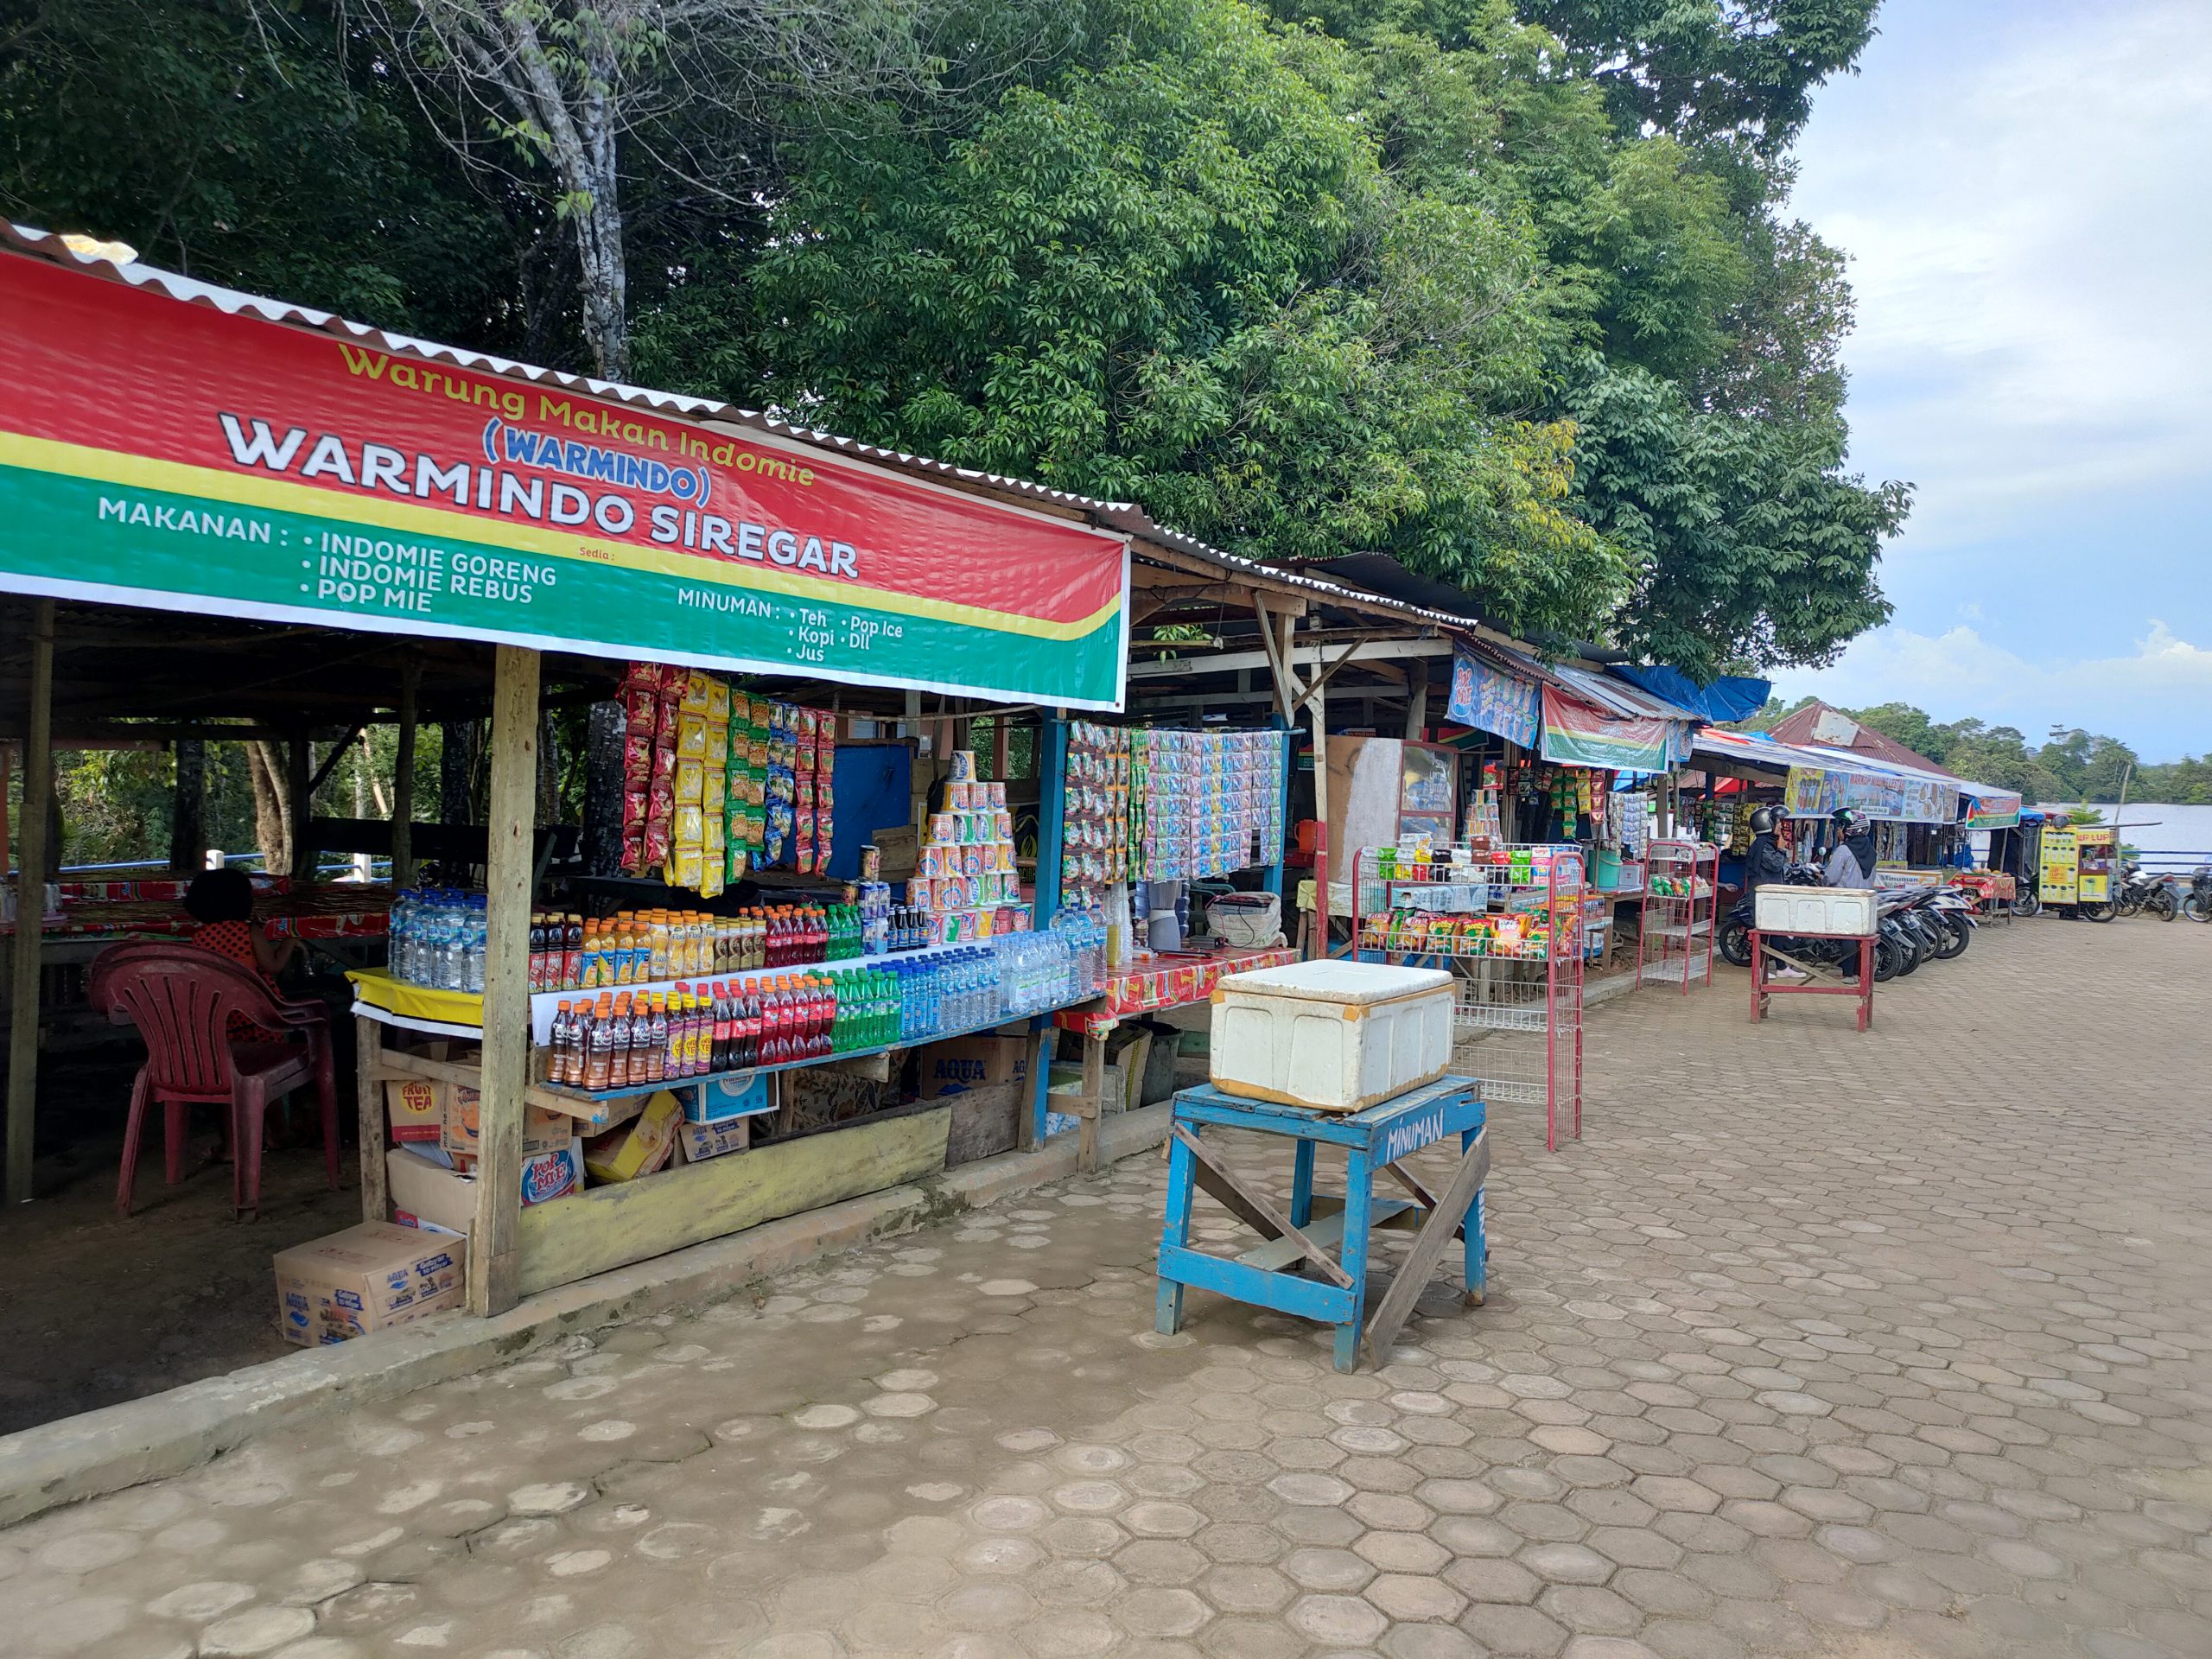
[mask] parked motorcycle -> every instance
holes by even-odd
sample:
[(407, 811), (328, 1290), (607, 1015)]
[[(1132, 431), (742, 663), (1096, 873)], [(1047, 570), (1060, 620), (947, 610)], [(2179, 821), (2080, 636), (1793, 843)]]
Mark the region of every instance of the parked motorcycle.
[(2199, 865), (2192, 870), (2190, 892), (2181, 900), (2181, 912), (2196, 922), (2212, 924), (2212, 866)]
[(2147, 875), (2138, 864), (2131, 863), (2125, 867), (2113, 899), (2120, 916), (2129, 917), (2145, 912), (2169, 922), (2179, 912), (2180, 902), (2174, 891), (2170, 877)]
[(2022, 872), (2015, 877), (2015, 896), (2010, 906), (2013, 918), (2019, 919), (2032, 918), (2039, 913), (2041, 907), (2036, 875), (2031, 872)]

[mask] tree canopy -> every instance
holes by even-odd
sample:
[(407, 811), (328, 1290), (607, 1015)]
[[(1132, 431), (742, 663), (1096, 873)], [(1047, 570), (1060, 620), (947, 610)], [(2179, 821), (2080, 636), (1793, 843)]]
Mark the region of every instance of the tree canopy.
[[(722, 0), (340, 8), (326, 0), (0, 0), (0, 208), (27, 220), (124, 238), (160, 262), (460, 344), (725, 397), (871, 440), (1142, 505), (1166, 523), (1243, 554), (1279, 561), (1378, 550), (1468, 589), (1487, 618), (1540, 639), (1602, 640), (1700, 672), (1824, 659), (1888, 613), (1875, 574), (1910, 491), (1852, 474), (1838, 346), (1851, 321), (1841, 257), (1789, 213), (1789, 148), (1820, 83), (1847, 69), (1872, 32), (1872, 0), (810, 0), (802, 35)], [(470, 42), (526, 23), (557, 83), (534, 103), (469, 60)], [(557, 128), (588, 115), (586, 166)]]

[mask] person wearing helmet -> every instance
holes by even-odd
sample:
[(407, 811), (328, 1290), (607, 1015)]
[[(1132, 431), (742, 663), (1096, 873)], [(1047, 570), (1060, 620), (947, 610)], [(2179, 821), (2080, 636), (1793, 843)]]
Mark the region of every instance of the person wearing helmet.
[[(1780, 847), (1777, 836), (1782, 817), (1775, 807), (1763, 804), (1753, 810), (1748, 823), (1754, 835), (1745, 860), (1745, 881), (1746, 894), (1754, 894), (1760, 887), (1786, 881), (1789, 867), (1789, 858)], [(1770, 970), (1770, 977), (1780, 981), (1802, 981), (1809, 976), (1786, 963)]]
[(1785, 880), (1789, 861), (1779, 844), (1777, 835), (1781, 817), (1773, 806), (1761, 805), (1751, 812), (1749, 822), (1753, 836), (1745, 860), (1745, 884), (1746, 892), (1756, 892), (1760, 887)]
[(1874, 860), (1872, 823), (1864, 814), (1850, 808), (1840, 808), (1832, 817), (1839, 836), (1825, 866), (1824, 886), (1830, 887), (1860, 888), (1870, 887)]

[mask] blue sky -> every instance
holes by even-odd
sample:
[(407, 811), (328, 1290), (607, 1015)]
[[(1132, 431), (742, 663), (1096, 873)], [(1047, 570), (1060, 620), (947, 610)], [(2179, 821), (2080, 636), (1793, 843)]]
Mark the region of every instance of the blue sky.
[(1853, 470), (1917, 485), (1912, 519), (1885, 555), (1881, 580), (1897, 610), (1891, 625), (1855, 641), (1831, 669), (1777, 671), (1777, 690), (1856, 705), (1901, 698), (1947, 720), (1974, 715), (2040, 736), (2056, 721), (2113, 733), (2155, 761), (2212, 750), (2212, 0), (1887, 0), (1858, 73), (1821, 89), (1802, 141), (1795, 211), (1851, 257), (1859, 322), (1847, 347)]

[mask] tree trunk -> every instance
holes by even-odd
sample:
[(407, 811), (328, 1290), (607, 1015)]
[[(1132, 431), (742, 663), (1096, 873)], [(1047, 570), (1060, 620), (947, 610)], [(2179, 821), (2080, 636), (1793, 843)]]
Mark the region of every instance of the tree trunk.
[(480, 747), (481, 723), (474, 721), (449, 721), (443, 723), (441, 761), (440, 821), (454, 826), (477, 822), (475, 779)]
[(287, 758), (276, 742), (254, 738), (245, 744), (254, 799), (257, 843), (263, 853), (263, 870), (271, 874), (287, 874), (290, 871), (292, 843)]
[(609, 877), (620, 872), (624, 786), (623, 772), (626, 730), (625, 710), (620, 701), (594, 702), (589, 710), (586, 755), (581, 852), (587, 874)]
[(610, 132), (604, 143), (609, 159), (603, 175), (582, 187), (588, 202), (572, 212), (580, 264), (584, 330), (601, 378), (615, 381), (627, 380), (630, 371), (626, 318), (626, 280), (623, 229), (617, 185), (612, 165), (613, 139)]
[(175, 743), (175, 790), (168, 868), (178, 873), (195, 872), (203, 868), (207, 849), (205, 823), (206, 771), (205, 741), (200, 739), (180, 738)]

